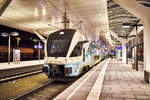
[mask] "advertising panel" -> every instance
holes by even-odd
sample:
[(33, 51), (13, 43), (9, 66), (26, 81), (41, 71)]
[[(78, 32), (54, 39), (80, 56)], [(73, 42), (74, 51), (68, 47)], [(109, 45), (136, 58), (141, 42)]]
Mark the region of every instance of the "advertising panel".
[(20, 63), (20, 50), (16, 49), (13, 49), (13, 62), (16, 63)]

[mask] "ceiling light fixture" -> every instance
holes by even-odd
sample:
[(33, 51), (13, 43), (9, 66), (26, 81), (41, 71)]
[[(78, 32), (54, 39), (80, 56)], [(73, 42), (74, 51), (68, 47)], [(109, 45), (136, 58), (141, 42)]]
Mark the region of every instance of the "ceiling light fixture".
[(39, 16), (38, 8), (34, 8), (34, 12), (35, 16)]
[(129, 28), (131, 26), (122, 26), (122, 28)]
[(42, 9), (42, 15), (45, 16), (46, 14), (46, 8), (44, 6)]
[(63, 32), (58, 33), (61, 35), (62, 35), (65, 33)]
[(19, 33), (17, 32), (12, 32), (11, 35), (14, 36), (19, 36)]
[(2, 35), (1, 36), (5, 37), (9, 36), (9, 34), (4, 32), (0, 34)]

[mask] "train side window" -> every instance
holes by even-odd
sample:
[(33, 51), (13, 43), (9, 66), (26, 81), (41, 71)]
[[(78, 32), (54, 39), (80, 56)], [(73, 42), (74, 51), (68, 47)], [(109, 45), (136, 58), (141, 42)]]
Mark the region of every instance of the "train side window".
[(83, 42), (81, 42), (77, 43), (77, 44), (73, 50), (70, 56), (71, 57), (81, 56), (82, 52), (82, 50)]

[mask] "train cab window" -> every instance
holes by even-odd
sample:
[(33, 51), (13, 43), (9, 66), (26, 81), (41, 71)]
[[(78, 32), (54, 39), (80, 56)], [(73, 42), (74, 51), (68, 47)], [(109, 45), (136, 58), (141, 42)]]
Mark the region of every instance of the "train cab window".
[(77, 43), (77, 44), (73, 50), (70, 56), (71, 57), (81, 56), (82, 52), (82, 50), (83, 42), (81, 42)]
[[(59, 30), (53, 33), (49, 34), (47, 41), (47, 56), (50, 57), (66, 57), (71, 43), (73, 37), (75, 32), (77, 31), (73, 29), (61, 29), (63, 30)], [(64, 34), (59, 34), (62, 33)]]
[(69, 40), (67, 39), (60, 39), (56, 40), (52, 40), (52, 45), (51, 46), (50, 53), (58, 53), (65, 52), (68, 45)]
[(54, 39), (52, 40), (51, 41), (51, 45), (47, 48), (49, 48), (48, 52), (48, 56), (55, 57), (65, 57), (67, 53), (69, 46), (70, 40), (68, 39)]

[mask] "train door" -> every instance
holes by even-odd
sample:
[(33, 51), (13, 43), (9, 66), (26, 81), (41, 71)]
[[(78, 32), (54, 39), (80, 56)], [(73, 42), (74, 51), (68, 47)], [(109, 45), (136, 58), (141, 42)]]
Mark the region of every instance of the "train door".
[(92, 50), (93, 46), (91, 42), (89, 45), (89, 49), (90, 61), (90, 65), (92, 68), (92, 62), (93, 60), (92, 57), (93, 59), (92, 55), (93, 57)]
[(85, 62), (85, 48), (83, 48), (83, 62)]

